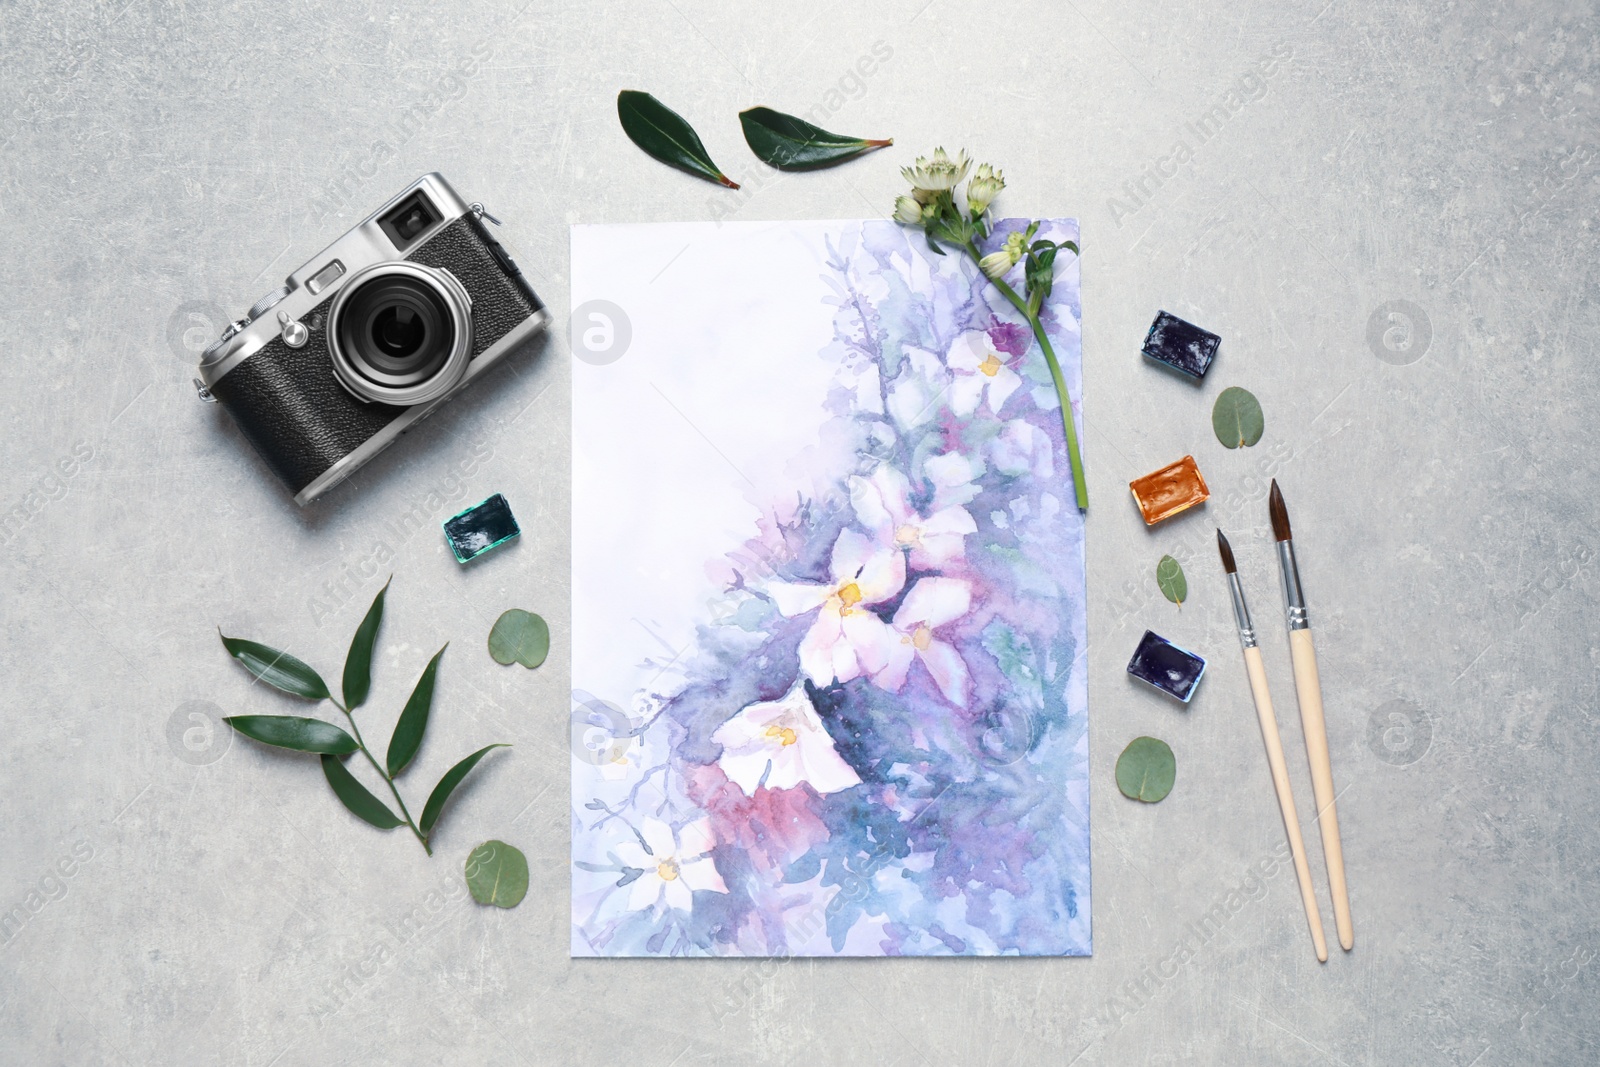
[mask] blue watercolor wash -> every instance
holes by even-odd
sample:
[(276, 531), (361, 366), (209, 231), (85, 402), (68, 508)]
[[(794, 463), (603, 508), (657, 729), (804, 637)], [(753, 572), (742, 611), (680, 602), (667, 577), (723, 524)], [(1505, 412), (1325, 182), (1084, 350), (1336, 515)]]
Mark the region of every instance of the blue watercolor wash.
[(1151, 631), (1146, 630), (1128, 665), (1127, 672), (1135, 678), (1187, 704), (1195, 692), (1206, 669), (1206, 661), (1201, 657), (1175, 645)]
[(1221, 337), (1162, 310), (1157, 315), (1147, 334), (1142, 351), (1143, 355), (1197, 380), (1203, 379), (1215, 357)]
[(465, 563), (518, 536), (520, 529), (503, 495), (498, 493), (446, 520), (442, 526), (448, 541), (458, 562)]

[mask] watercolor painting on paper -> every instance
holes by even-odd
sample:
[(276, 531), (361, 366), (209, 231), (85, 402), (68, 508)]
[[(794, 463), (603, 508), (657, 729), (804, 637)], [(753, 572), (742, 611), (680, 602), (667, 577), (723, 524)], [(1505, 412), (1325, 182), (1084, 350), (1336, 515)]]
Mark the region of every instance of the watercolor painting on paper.
[[(1031, 330), (963, 255), (934, 255), (921, 236), (889, 221), (574, 226), (573, 231), (572, 953), (576, 956), (778, 956), (1089, 955), (1091, 947), (1083, 519), (1073, 502), (1057, 396)], [(1064, 262), (1042, 317), (1077, 403), (1082, 400), (1078, 261)], [(1052, 220), (1040, 236), (1077, 240), (1075, 220)], [(995, 243), (1019, 223), (999, 223)]]

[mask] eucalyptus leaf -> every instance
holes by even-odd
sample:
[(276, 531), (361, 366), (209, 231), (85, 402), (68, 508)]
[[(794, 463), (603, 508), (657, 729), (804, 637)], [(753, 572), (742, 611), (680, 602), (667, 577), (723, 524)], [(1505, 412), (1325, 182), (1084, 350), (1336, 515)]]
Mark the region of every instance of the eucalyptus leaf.
[(445, 645), (432, 658), (419, 679), (398, 720), (389, 744), (386, 757), (387, 770), (391, 778), (399, 774), (411, 761), (419, 749), (428, 723), (439, 661), (449, 644)]
[(1149, 736), (1141, 736), (1130, 742), (1117, 761), (1115, 772), (1118, 788), (1126, 797), (1148, 803), (1158, 803), (1169, 794), (1175, 781), (1176, 763), (1171, 748), (1163, 741)]
[(347, 809), (368, 823), (380, 829), (392, 829), (404, 824), (386, 806), (353, 776), (339, 757), (325, 754), (321, 758), (322, 767), (327, 781)]
[(1158, 562), (1156, 573), (1158, 587), (1167, 600), (1180, 606), (1187, 597), (1187, 587), (1186, 578), (1181, 566), (1175, 558), (1165, 554)]
[(810, 170), (834, 165), (871, 150), (893, 144), (892, 139), (872, 140), (841, 135), (824, 130), (802, 119), (764, 107), (756, 107), (740, 112), (740, 120), (747, 143), (758, 158), (775, 168), (787, 170)]
[(471, 770), (487, 753), (496, 748), (510, 746), (506, 744), (491, 744), (470, 755), (451, 768), (440, 780), (430, 795), (418, 824), (423, 835), (429, 835), (441, 815), (449, 797)]
[(550, 637), (548, 625), (540, 616), (520, 609), (508, 609), (498, 618), (488, 637), (488, 648), (493, 660), (505, 666), (517, 661), (530, 670), (542, 664), (548, 655)]
[(371, 660), (376, 637), (382, 618), (386, 593), (390, 582), (386, 582), (385, 586), (379, 591), (362, 622), (353, 636), (344, 666), (342, 686), (346, 710), (351, 711), (366, 701), (370, 691), (371, 677)]
[(339, 727), (322, 720), (304, 717), (248, 715), (228, 717), (224, 719), (234, 729), (252, 739), (278, 747), (307, 752), (339, 755), (355, 752), (358, 746), (354, 738)]
[(690, 173), (733, 189), (740, 186), (724, 175), (711, 159), (695, 131), (685, 119), (648, 93), (632, 90), (625, 90), (619, 93), (617, 101), (618, 116), (625, 133), (637, 146), (656, 159)]
[(529, 871), (525, 856), (521, 851), (501, 841), (489, 839), (472, 850), (465, 864), (465, 877), (470, 892), (478, 903), (512, 909), (523, 900), (528, 889)]
[(1255, 445), (1262, 437), (1264, 430), (1264, 414), (1257, 397), (1241, 387), (1230, 387), (1223, 390), (1215, 403), (1212, 415), (1213, 429), (1220, 443), (1231, 449)]
[(328, 698), (330, 693), (325, 683), (311, 667), (289, 654), (256, 642), (222, 635), (218, 632), (227, 651), (242, 663), (258, 679), (285, 692), (308, 699), (319, 700)]

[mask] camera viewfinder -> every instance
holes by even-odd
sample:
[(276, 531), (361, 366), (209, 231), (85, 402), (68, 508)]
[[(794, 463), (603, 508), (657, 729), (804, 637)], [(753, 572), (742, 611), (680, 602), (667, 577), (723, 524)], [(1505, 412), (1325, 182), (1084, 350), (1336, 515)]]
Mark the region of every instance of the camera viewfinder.
[(404, 251), (442, 217), (425, 194), (419, 188), (379, 220), (380, 227), (393, 243), (398, 251)]

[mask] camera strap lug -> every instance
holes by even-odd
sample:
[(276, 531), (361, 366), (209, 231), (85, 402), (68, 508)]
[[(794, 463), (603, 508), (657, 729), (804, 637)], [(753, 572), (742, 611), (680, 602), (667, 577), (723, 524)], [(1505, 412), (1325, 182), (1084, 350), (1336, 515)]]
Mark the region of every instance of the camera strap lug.
[(192, 379), (198, 398), (205, 403), (216, 403), (217, 399), (209, 390), (199, 378)]
[(488, 212), (482, 203), (475, 202), (469, 205), (469, 210), (475, 218), (482, 219), (486, 219), (497, 226), (502, 225), (500, 220)]

